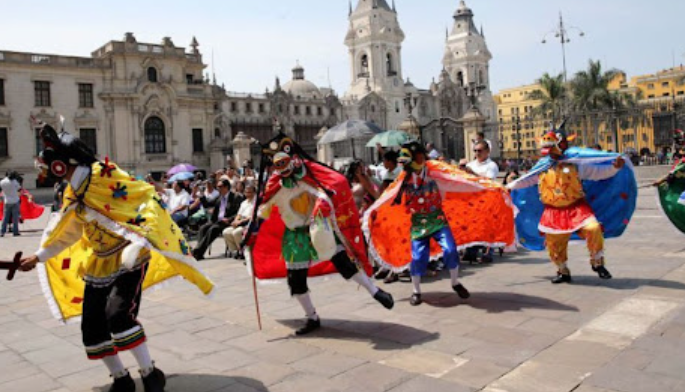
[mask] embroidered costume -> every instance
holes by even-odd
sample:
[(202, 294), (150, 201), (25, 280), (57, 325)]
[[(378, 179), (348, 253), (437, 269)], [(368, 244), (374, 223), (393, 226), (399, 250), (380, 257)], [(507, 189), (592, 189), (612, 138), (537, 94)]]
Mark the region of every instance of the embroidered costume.
[(69, 179), (69, 185), (65, 192), (63, 210), (53, 215), (44, 233), (40, 248), (36, 253), (41, 283), (53, 314), (62, 321), (70, 321), (80, 316), (83, 341), (89, 359), (102, 359), (115, 379), (111, 391), (133, 391), (136, 386), (116, 353), (130, 349), (140, 365), (146, 391), (162, 391), (164, 386), (164, 374), (153, 366), (145, 343), (146, 337), (143, 327), (137, 320), (142, 291), (180, 276), (195, 285), (206, 295), (213, 290), (213, 283), (201, 273), (180, 230), (166, 211), (164, 204), (151, 185), (133, 178), (107, 159), (103, 162), (97, 161), (87, 147), (78, 139), (64, 132), (59, 135), (47, 124), (41, 132), (46, 148), (39, 159), (42, 168), (54, 177)]
[(632, 166), (618, 154), (578, 148), (568, 148), (568, 141), (561, 125), (560, 130), (549, 131), (542, 139), (542, 158), (528, 174), (509, 185), (514, 202), (520, 211), (516, 219), (517, 231), (521, 245), (531, 250), (543, 250), (546, 246), (551, 260), (558, 268), (557, 276), (551, 282), (556, 283), (571, 282), (571, 275), (567, 265), (567, 250), (569, 239), (586, 239), (592, 269), (603, 279), (610, 279), (611, 275), (605, 266), (604, 239), (620, 236), (628, 225), (636, 206), (637, 188)]
[(436, 259), (442, 256), (445, 265), (450, 271), (452, 287), (463, 298), (469, 298), (469, 292), (458, 281), (459, 249), (477, 245), (501, 247), (512, 244), (515, 239), (513, 206), (504, 187), (490, 180), (470, 175), (446, 163), (426, 160), (425, 149), (417, 142), (411, 142), (402, 146), (399, 161), (404, 165), (404, 171), (363, 216), (363, 227), (372, 256), (382, 265), (395, 271), (402, 271), (409, 263), (414, 290), (410, 303), (415, 306), (421, 303), (420, 279), (425, 272), (430, 259)]
[[(664, 177), (653, 184), (658, 187), (657, 192), (658, 203), (664, 213), (672, 224), (680, 231), (685, 233), (685, 158), (681, 157), (673, 166), (670, 172)], [(682, 152), (685, 147), (685, 132), (679, 129), (674, 131), (674, 149), (682, 154)]]
[(359, 217), (348, 182), (342, 175), (308, 157), (301, 148), (285, 135), (281, 135), (268, 144), (269, 148), (265, 152), (273, 155), (270, 161), (262, 161), (263, 166), (272, 162), (275, 170), (268, 182), (258, 209), (258, 216), (263, 219), (251, 255), (254, 261), (254, 275), (261, 280), (275, 279), (287, 277), (291, 295), (296, 298), (305, 311), (308, 323), (297, 334), (309, 333), (321, 325), (310, 297), (306, 277), (338, 272), (347, 280), (353, 280), (366, 288), (372, 296), (386, 308), (392, 308), (394, 303), (391, 295), (377, 288), (367, 277), (373, 272), (369, 264), (359, 223)]

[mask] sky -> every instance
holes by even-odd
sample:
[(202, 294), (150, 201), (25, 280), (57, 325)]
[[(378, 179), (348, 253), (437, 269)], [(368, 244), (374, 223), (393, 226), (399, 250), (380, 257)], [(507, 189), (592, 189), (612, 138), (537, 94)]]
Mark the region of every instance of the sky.
[[(133, 32), (139, 42), (159, 43), (168, 35), (177, 46), (187, 47), (194, 35), (199, 42), (207, 68), (228, 91), (260, 92), (273, 87), (276, 75), (284, 82), (291, 78), (291, 70), (298, 61), (305, 68), (306, 78), (320, 86), (331, 86), (342, 96), (350, 81), (348, 52), (343, 42), (348, 26), (348, 0), (242, 0), (204, 1), (100, 0), (22, 1), (0, 0), (0, 50), (80, 56), (86, 56), (110, 40), (122, 40), (125, 32)], [(569, 27), (571, 41), (566, 50), (569, 77), (586, 66), (589, 59), (600, 60), (605, 68), (618, 68), (631, 76), (656, 72), (685, 62), (685, 22), (685, 0), (467, 0), (467, 5), (474, 11), (476, 26), (483, 26), (489, 48), (493, 56), (490, 66), (491, 89), (496, 92), (502, 89), (532, 83), (544, 73), (560, 73), (562, 69), (561, 45), (549, 34), (547, 45), (540, 42), (557, 26), (560, 11)], [(427, 88), (433, 78), (439, 75), (444, 48), (445, 29), (452, 26), (452, 15), (459, 5), (459, 0), (396, 0), (400, 24), (406, 36), (403, 46), (403, 72), (418, 88)]]

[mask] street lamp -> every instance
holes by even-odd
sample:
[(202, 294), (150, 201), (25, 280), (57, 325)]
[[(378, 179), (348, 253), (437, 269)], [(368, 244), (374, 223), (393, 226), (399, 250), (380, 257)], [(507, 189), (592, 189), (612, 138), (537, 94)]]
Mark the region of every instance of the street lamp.
[(544, 37), (542, 41), (543, 45), (547, 43), (547, 38), (553, 34), (555, 38), (559, 39), (562, 49), (563, 71), (564, 78), (564, 82), (567, 83), (567, 76), (566, 55), (565, 48), (566, 44), (571, 42), (569, 35), (569, 30), (573, 30), (577, 31), (580, 37), (584, 37), (585, 33), (577, 27), (573, 26), (569, 26), (567, 27), (564, 23), (562, 14), (560, 11), (559, 18), (559, 25), (553, 30), (547, 33)]

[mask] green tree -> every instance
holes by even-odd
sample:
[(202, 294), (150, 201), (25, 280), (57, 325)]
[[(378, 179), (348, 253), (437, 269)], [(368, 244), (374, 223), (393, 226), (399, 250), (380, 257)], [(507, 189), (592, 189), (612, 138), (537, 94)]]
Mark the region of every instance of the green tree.
[[(576, 73), (574, 77), (570, 82), (570, 87), (572, 94), (572, 109), (575, 114), (583, 117), (586, 125), (583, 136), (583, 142), (587, 145), (593, 145), (597, 143), (599, 139), (599, 126), (602, 111), (611, 110), (613, 106), (616, 102), (609, 89), (609, 83), (623, 71), (615, 69), (604, 71), (600, 61), (596, 61), (590, 60), (587, 69)], [(586, 130), (590, 128), (594, 129), (591, 139)]]
[(555, 125), (561, 119), (564, 113), (564, 107), (566, 99), (567, 90), (563, 78), (563, 74), (552, 76), (545, 72), (537, 82), (541, 88), (533, 91), (529, 94), (528, 98), (532, 100), (537, 100), (541, 102), (540, 105), (533, 109), (533, 116), (541, 116), (546, 119), (550, 118)]

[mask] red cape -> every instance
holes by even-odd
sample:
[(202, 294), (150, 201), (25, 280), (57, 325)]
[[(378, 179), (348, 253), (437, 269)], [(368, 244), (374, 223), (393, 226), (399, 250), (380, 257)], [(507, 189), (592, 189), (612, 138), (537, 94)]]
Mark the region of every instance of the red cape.
[[(355, 257), (368, 275), (372, 275), (372, 267), (369, 262), (366, 248), (361, 228), (359, 213), (352, 197), (352, 191), (345, 177), (332, 169), (312, 161), (305, 161), (308, 173), (302, 180), (314, 188), (321, 188), (334, 193), (330, 197), (334, 205), (336, 222), (345, 239), (341, 239), (350, 254)], [(252, 252), (255, 277), (261, 280), (280, 279), (287, 276), (286, 264), (282, 254), (282, 243), (285, 225), (275, 207), (269, 218), (261, 224)], [(264, 203), (271, 199), (281, 188), (281, 175), (275, 174), (268, 180), (263, 199)], [(329, 260), (316, 265), (309, 269), (309, 276), (318, 276), (336, 273), (336, 269)]]
[[(39, 218), (43, 214), (45, 207), (41, 205), (37, 204), (33, 202), (33, 197), (27, 190), (22, 190), (20, 196), (20, 215), (23, 220), (31, 220)], [(4, 203), (0, 200), (0, 220), (4, 218)]]

